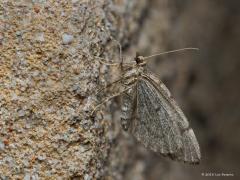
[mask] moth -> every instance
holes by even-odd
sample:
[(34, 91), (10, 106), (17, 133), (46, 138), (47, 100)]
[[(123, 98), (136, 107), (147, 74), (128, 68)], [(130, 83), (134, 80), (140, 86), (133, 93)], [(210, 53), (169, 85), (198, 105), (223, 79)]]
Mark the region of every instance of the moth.
[[(174, 160), (186, 162), (192, 164), (198, 164), (201, 158), (200, 147), (193, 131), (189, 125), (189, 123), (185, 115), (171, 95), (169, 91), (162, 81), (155, 75), (145, 68), (148, 60), (152, 57), (183, 50), (196, 49), (194, 48), (185, 48), (152, 55), (147, 57), (140, 56), (137, 54), (134, 60), (134, 64), (120, 64), (123, 70), (122, 78), (114, 83), (120, 83), (123, 87), (121, 92), (108, 98), (96, 107), (93, 111), (95, 111), (97, 107), (114, 97), (121, 95), (121, 101), (122, 111), (121, 122), (122, 128), (130, 133), (141, 143), (147, 148), (161, 155), (169, 157)], [(108, 64), (110, 65), (117, 65), (116, 64)]]

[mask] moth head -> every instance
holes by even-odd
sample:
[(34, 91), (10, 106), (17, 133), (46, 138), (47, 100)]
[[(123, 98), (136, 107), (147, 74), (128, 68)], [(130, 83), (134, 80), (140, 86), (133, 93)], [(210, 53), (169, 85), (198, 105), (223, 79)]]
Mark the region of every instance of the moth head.
[(135, 58), (134, 59), (137, 64), (141, 64), (145, 61), (142, 61), (145, 59), (143, 58), (145, 57), (141, 56), (140, 55), (137, 51)]

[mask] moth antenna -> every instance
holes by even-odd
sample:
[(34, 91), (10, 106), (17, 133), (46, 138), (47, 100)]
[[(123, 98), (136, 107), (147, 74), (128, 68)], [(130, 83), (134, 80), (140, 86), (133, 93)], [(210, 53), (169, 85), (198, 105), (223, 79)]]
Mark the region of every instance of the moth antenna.
[(120, 65), (120, 63), (111, 63), (105, 62), (107, 61), (103, 58), (95, 56), (92, 57), (99, 59), (100, 64), (101, 63), (109, 66), (113, 66)]
[(121, 62), (119, 63), (110, 63), (106, 62), (106, 60), (105, 59), (100, 57), (94, 56), (92, 57), (99, 59), (99, 62), (106, 65), (111, 66), (119, 66), (123, 63), (122, 48), (121, 44), (118, 42), (120, 41), (118, 41), (112, 37), (110, 37), (110, 39), (116, 42), (119, 48), (119, 57)]
[(167, 54), (178, 52), (188, 50), (199, 50), (199, 48), (198, 48), (186, 47), (188, 48), (184, 48), (173, 50), (160, 53), (151, 55), (149, 56), (144, 57), (144, 60), (154, 57), (162, 55)]
[(117, 44), (119, 48), (119, 57), (121, 61), (122, 64), (123, 62), (122, 49), (122, 47), (119, 41), (118, 41), (112, 37), (112, 38)]

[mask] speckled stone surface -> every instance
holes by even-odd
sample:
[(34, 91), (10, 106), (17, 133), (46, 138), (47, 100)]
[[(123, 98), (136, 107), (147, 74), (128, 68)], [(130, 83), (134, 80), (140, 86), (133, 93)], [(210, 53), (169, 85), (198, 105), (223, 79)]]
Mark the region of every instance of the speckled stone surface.
[[(103, 55), (110, 59), (114, 56), (107, 51), (110, 34), (116, 38), (123, 39), (136, 31), (138, 27), (137, 21), (144, 6), (145, 1), (105, 1), (91, 0), (53, 1), (3, 0), (0, 4), (0, 134), (0, 179), (63, 179), (74, 178), (90, 180), (105, 177), (109, 164), (105, 163), (107, 161), (111, 142), (113, 138), (109, 129), (111, 122), (106, 113), (106, 118), (98, 117), (91, 121), (87, 114), (95, 102), (94, 93), (100, 84), (108, 83), (108, 79), (104, 76), (109, 68), (104, 68), (92, 57)], [(117, 168), (114, 173), (119, 173)]]

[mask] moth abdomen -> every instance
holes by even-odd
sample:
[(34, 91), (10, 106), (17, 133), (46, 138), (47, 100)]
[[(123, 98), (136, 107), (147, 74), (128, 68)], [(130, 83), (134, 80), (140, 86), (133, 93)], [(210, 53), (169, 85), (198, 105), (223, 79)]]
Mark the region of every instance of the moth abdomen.
[(121, 125), (123, 129), (123, 130), (127, 131), (129, 129), (130, 123), (130, 119), (122, 117), (121, 118)]

